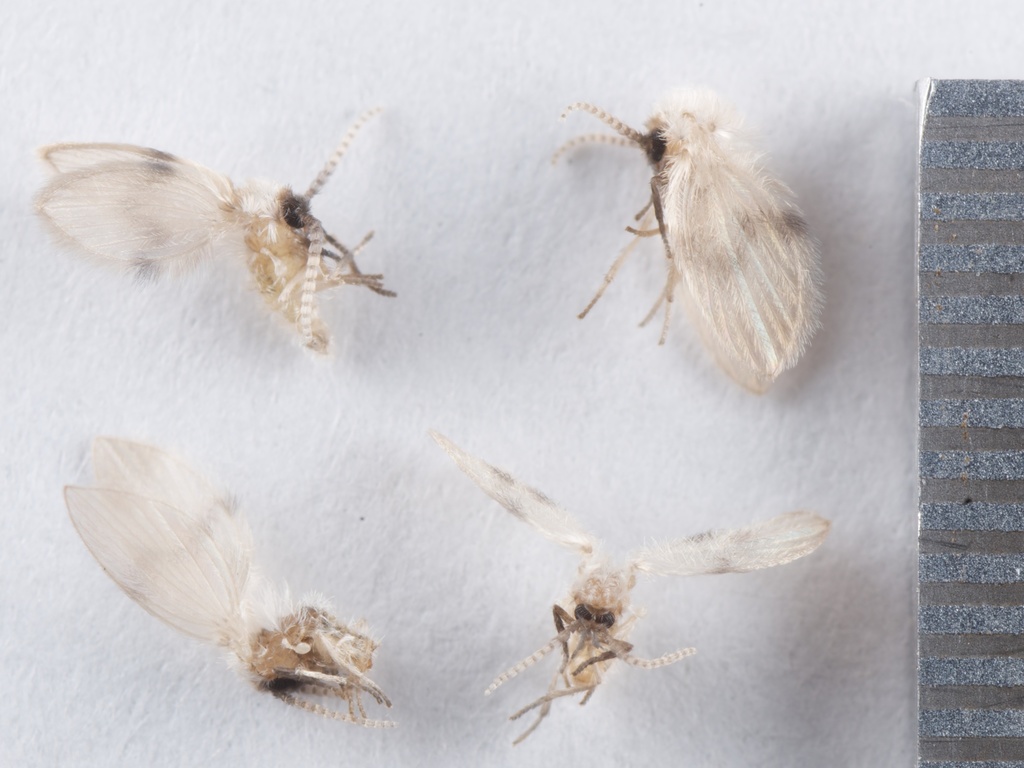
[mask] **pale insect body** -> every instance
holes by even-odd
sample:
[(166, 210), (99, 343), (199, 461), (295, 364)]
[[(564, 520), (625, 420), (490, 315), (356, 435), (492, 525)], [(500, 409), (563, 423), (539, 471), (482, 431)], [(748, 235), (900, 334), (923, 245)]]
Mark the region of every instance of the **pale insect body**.
[(310, 213), (310, 202), (327, 180), (361, 126), (380, 110), (373, 110), (363, 115), (348, 132), (322, 171), (303, 195), (271, 182), (255, 180), (236, 185), (226, 177), (197, 164), (154, 149), (118, 144), (57, 144), (40, 148), (40, 155), (55, 175), (36, 197), (36, 208), (58, 239), (98, 260), (118, 264), (147, 279), (169, 272), (183, 272), (216, 253), (243, 259), (268, 306), (298, 330), (306, 347), (322, 353), (328, 350), (330, 335), (318, 312), (316, 293), (342, 284), (362, 285), (383, 296), (395, 295), (382, 287), (382, 275), (362, 274), (354, 259), (372, 236), (372, 231), (351, 251), (325, 231), (320, 221)]
[(831, 523), (816, 514), (799, 510), (734, 530), (715, 530), (635, 551), (623, 567), (616, 566), (600, 549), (600, 542), (584, 530), (579, 523), (542, 493), (513, 479), (509, 474), (467, 454), (442, 435), (430, 434), (454, 461), (486, 494), (551, 540), (581, 555), (577, 578), (564, 605), (552, 606), (556, 635), (547, 644), (497, 677), (485, 693), (490, 693), (556, 649), (561, 651), (562, 660), (545, 694), (510, 716), (514, 720), (536, 708), (539, 717), (514, 743), (518, 744), (533, 732), (549, 712), (554, 699), (580, 694), (580, 705), (588, 701), (615, 659), (646, 670), (664, 666), (696, 653), (695, 648), (685, 648), (651, 659), (634, 656), (628, 637), (641, 613), (630, 612), (630, 594), (639, 572), (661, 575), (692, 575), (746, 572), (784, 564), (813, 552), (826, 537)]
[(641, 133), (589, 103), (574, 103), (563, 114), (582, 109), (600, 118), (620, 135), (587, 135), (571, 141), (556, 153), (555, 160), (567, 149), (589, 141), (640, 147), (653, 169), (650, 200), (636, 217), (640, 227), (626, 229), (636, 236), (613, 263), (600, 289), (579, 317), (584, 317), (603, 294), (639, 238), (660, 235), (668, 258), (666, 282), (663, 291), (642, 324), (650, 320), (664, 302), (665, 306), (661, 343), (665, 340), (675, 297), (680, 296), (687, 311), (721, 367), (738, 383), (756, 393), (763, 393), (783, 371), (795, 365), (817, 327), (822, 300), (819, 252), (792, 192), (766, 170), (761, 155), (748, 144), (740, 116), (710, 91), (677, 91), (658, 105)]
[[(348, 626), (336, 620), (324, 598), (309, 595), (298, 606), (259, 577), (251, 565), (251, 535), (246, 523), (223, 496), (189, 466), (159, 449), (123, 440), (98, 437), (93, 446), (96, 487), (66, 487), (65, 498), (74, 527), (105, 572), (143, 609), (184, 634), (229, 650), (240, 671), (258, 687), (290, 705), (330, 718), (370, 727), (393, 727), (393, 722), (368, 718), (360, 696), (364, 693), (390, 708), (389, 698), (367, 677), (377, 645), (362, 619)], [(310, 700), (310, 696), (336, 696), (347, 703), (342, 713)]]

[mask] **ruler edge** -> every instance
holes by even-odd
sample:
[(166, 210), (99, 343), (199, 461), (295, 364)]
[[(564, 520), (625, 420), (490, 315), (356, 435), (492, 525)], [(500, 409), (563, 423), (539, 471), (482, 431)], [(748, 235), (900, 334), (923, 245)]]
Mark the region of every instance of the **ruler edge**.
[[(921, 597), (920, 565), (921, 551), (920, 541), (923, 518), (921, 505), (923, 480), (920, 473), (920, 461), (922, 441), (920, 416), (921, 412), (921, 323), (920, 319), (922, 224), (922, 163), (925, 129), (928, 118), (930, 104), (935, 93), (937, 82), (977, 82), (992, 83), (1009, 81), (1022, 82), (1022, 78), (938, 78), (924, 77), (915, 82), (919, 108), (918, 147), (915, 180), (915, 210), (917, 218), (915, 225), (915, 260), (917, 273), (915, 283), (915, 314), (918, 331), (916, 340), (918, 364), (916, 368), (918, 417), (916, 421), (916, 449), (915, 461), (918, 465), (916, 490), (918, 534), (916, 548), (917, 556), (915, 564), (916, 578), (915, 598), (916, 652), (916, 673), (915, 688), (917, 704), (917, 726), (915, 749), (917, 755), (916, 766), (922, 768), (921, 746), (924, 739), (920, 731), (921, 715)], [(1006, 764), (1013, 765), (1024, 762), (1010, 759)], [(995, 762), (1001, 765), (1006, 760), (996, 757)], [(927, 768), (935, 763), (930, 759)]]
[(919, 112), (914, 186), (915, 194), (915, 252), (914, 313), (917, 330), (915, 337), (916, 364), (915, 368), (916, 378), (915, 461), (917, 482), (915, 488), (917, 525), (914, 550), (916, 554), (914, 565), (915, 580), (914, 601), (915, 641), (915, 668), (914, 689), (915, 693), (914, 744), (915, 764), (918, 768), (922, 767), (921, 746), (921, 590), (920, 571), (922, 519), (922, 480), (920, 472), (920, 455), (922, 443), (921, 425), (921, 341), (920, 305), (921, 285), (922, 206), (922, 163), (925, 130), (930, 102), (934, 92), (936, 79), (927, 77), (916, 81), (915, 87)]

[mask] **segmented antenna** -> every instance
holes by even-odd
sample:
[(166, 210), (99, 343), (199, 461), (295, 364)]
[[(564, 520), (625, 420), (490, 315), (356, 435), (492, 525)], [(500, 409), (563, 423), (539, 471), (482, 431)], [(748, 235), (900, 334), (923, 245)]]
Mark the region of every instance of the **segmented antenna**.
[(326, 718), (357, 724), (369, 728), (392, 728), (396, 726), (395, 722), (384, 720), (377, 720), (354, 716), (329, 709), (317, 703), (298, 698), (290, 694), (276, 693), (275, 697), (287, 704), (316, 714)]
[(324, 241), (324, 233), (319, 223), (315, 222), (309, 226), (308, 236), (310, 243), (308, 253), (299, 313), (300, 328), (305, 346), (311, 346), (314, 340), (312, 330), (312, 323), (315, 316), (315, 310), (313, 302), (318, 277), (320, 273), (321, 257)]
[(571, 633), (568, 628), (560, 633), (547, 644), (497, 677), (485, 691), (485, 695), (489, 695), (504, 683), (516, 676), (537, 662), (566, 640)]
[(324, 167), (312, 183), (304, 195), (307, 200), (316, 195), (331, 175), (359, 131), (367, 122), (382, 111), (382, 107), (376, 107), (362, 114), (351, 127), (332, 154)]
[(570, 112), (580, 110), (585, 111), (593, 115), (608, 125), (618, 133), (638, 145), (643, 137), (642, 133), (628, 126), (603, 110), (591, 104), (584, 102), (577, 102), (567, 107), (563, 112), (560, 118), (564, 120)]
[(583, 135), (570, 140), (559, 147), (553, 155), (551, 159), (552, 165), (556, 164), (562, 155), (580, 145), (590, 143), (599, 143), (632, 148), (637, 146), (636, 142), (631, 139), (619, 136), (613, 136), (606, 134), (595, 134)]
[(652, 669), (667, 665), (672, 664), (682, 659), (697, 653), (697, 648), (690, 647), (666, 654), (660, 657), (653, 659), (646, 659), (633, 656), (627, 653), (621, 654), (617, 654), (617, 658), (635, 667), (643, 669)]

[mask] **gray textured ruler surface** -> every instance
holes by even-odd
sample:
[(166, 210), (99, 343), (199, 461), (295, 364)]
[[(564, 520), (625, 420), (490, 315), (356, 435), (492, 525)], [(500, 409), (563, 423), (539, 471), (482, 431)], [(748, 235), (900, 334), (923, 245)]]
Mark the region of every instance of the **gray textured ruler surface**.
[(1024, 768), (1024, 296), (1024, 81), (932, 80), (922, 84), (924, 98), (920, 155), (919, 280), (920, 344), (920, 420), (919, 703), (920, 763), (923, 768)]

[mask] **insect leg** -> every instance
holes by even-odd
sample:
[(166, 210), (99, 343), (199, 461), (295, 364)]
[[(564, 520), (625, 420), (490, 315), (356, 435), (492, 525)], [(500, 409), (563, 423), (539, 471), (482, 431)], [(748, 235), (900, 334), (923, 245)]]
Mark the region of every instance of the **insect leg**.
[[(589, 303), (582, 312), (578, 315), (579, 319), (584, 319), (603, 294), (615, 277), (625, 260), (639, 241), (639, 237), (635, 237), (623, 249), (615, 260), (605, 276), (603, 283)], [(649, 214), (645, 217), (644, 224), (646, 224), (649, 218)]]
[(360, 696), (358, 690), (353, 690), (350, 699), (350, 709), (353, 698), (358, 709), (362, 719), (367, 719), (366, 712), (362, 704)]
[(357, 274), (361, 274), (354, 262), (354, 257), (360, 253), (374, 236), (375, 232), (370, 230), (354, 248), (350, 250), (334, 237), (326, 232), (325, 234), (326, 240), (340, 252), (341, 256), (339, 261), (347, 265)]
[(278, 674), (298, 681), (322, 686), (337, 691), (350, 687), (363, 691), (373, 696), (378, 703), (389, 707), (393, 706), (389, 699), (378, 686), (357, 671), (346, 667), (340, 675), (333, 675), (306, 669), (274, 669)]
[(635, 213), (634, 220), (636, 221), (640, 221), (648, 211), (651, 207), (653, 203), (653, 196), (636, 215)]
[[(551, 702), (547, 701), (541, 706), (537, 717), (531, 725), (512, 742), (514, 747), (526, 739), (536, 729), (549, 713), (551, 708)], [(557, 685), (560, 673), (556, 672), (549, 685), (548, 690), (549, 694), (554, 691)]]
[(541, 706), (538, 716), (532, 724), (521, 734), (513, 741), (513, 746), (518, 745), (533, 733), (550, 711), (551, 705), (550, 700)]
[(666, 306), (662, 330), (659, 340), (659, 345), (663, 345), (666, 341), (668, 329), (670, 324), (671, 312), (675, 289), (679, 279), (679, 275), (674, 266), (670, 264), (665, 287), (657, 300), (651, 309), (640, 323), (639, 326), (644, 327), (654, 316), (664, 301)]
[(608, 650), (601, 654), (587, 660), (572, 670), (572, 675), (575, 676), (579, 675), (584, 669), (594, 664), (611, 660), (618, 657), (619, 653), (614, 650)]
[(355, 249), (350, 250), (331, 235), (325, 233), (326, 240), (340, 252), (338, 271), (344, 266), (349, 268), (349, 273), (336, 272), (328, 275), (328, 279), (332, 285), (345, 284), (364, 285), (374, 292), (384, 296), (395, 297), (395, 293), (384, 288), (381, 284), (384, 275), (367, 275), (361, 272), (355, 262), (355, 256), (359, 254), (375, 234), (371, 231), (356, 245)]
[(346, 273), (337, 271), (326, 275), (323, 281), (318, 284), (317, 291), (326, 290), (341, 285), (356, 285), (368, 287), (376, 293), (390, 297), (397, 296), (394, 292), (385, 289), (380, 285), (384, 277), (382, 274)]
[(581, 699), (579, 703), (580, 706), (584, 706), (589, 700), (592, 696), (596, 689), (597, 685), (595, 684)]
[[(562, 637), (567, 623), (572, 624), (575, 620), (566, 611), (557, 604), (553, 606), (553, 614), (554, 622), (558, 636)], [(563, 669), (568, 658), (568, 635), (565, 635), (562, 641), (563, 659)]]
[(675, 291), (679, 275), (667, 237), (663, 216), (663, 211), (658, 182), (659, 175), (655, 175), (651, 180), (651, 186), (652, 194), (651, 201), (663, 242), (668, 263), (668, 272), (665, 289), (646, 317), (640, 322), (642, 328), (654, 315), (663, 302), (665, 302), (665, 313), (659, 345), (663, 345), (667, 337)]
[(535, 701), (519, 710), (509, 717), (510, 720), (516, 720), (524, 714), (539, 706), (543, 705), (561, 697), (574, 695), (578, 693), (588, 693), (595, 690), (597, 683), (589, 685), (583, 686), (573, 686), (557, 690), (549, 690), (549, 692)]
[(653, 237), (661, 234), (661, 229), (638, 229), (628, 225), (625, 229), (629, 233), (639, 237)]

